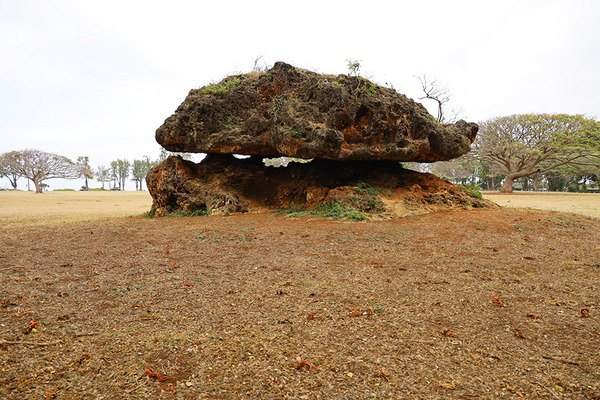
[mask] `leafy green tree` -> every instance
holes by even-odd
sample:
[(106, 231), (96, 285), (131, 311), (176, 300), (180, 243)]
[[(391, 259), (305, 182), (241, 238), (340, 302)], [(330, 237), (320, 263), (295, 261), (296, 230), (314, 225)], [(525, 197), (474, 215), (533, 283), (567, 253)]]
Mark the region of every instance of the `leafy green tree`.
[(473, 147), (473, 154), (479, 161), (491, 163), (493, 172), (503, 174), (505, 178), (501, 192), (511, 193), (515, 179), (548, 173), (560, 167), (597, 164), (600, 151), (600, 125), (596, 120), (580, 115), (552, 114), (526, 114), (494, 118), (480, 124), (480, 130)]
[(85, 187), (89, 189), (88, 180), (93, 178), (93, 172), (91, 167), (89, 163), (89, 157), (87, 156), (79, 156), (77, 159), (77, 167), (78, 165), (80, 171), (81, 177), (84, 177), (85, 181)]
[(9, 152), (7, 157), (9, 170), (18, 175), (26, 178), (30, 180), (34, 183), (36, 189), (36, 193), (42, 193), (42, 185), (43, 181), (54, 178), (75, 179), (81, 175), (78, 166), (72, 161), (66, 157), (58, 155), (53, 153), (49, 153), (34, 149), (25, 149), (27, 150)]
[(110, 164), (109, 171), (109, 177), (112, 183), (112, 188), (116, 188), (118, 184), (118, 174), (117, 169), (118, 171), (118, 165), (116, 161), (112, 161)]
[(140, 160), (134, 160), (132, 164), (131, 170), (134, 182), (136, 183), (136, 190), (143, 190), (143, 183), (145, 178), (149, 171), (156, 163), (156, 162), (151, 161), (150, 157), (146, 156)]
[(120, 190), (125, 190), (125, 182), (129, 175), (131, 164), (128, 160), (124, 159), (118, 159), (115, 161), (111, 162), (111, 173), (112, 177), (118, 184)]

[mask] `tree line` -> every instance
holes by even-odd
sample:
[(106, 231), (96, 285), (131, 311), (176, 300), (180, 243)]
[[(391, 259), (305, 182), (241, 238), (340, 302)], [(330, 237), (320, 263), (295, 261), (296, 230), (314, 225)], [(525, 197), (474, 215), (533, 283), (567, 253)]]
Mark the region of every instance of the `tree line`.
[[(143, 183), (147, 174), (151, 168), (165, 160), (169, 155), (178, 154), (161, 149), (158, 159), (152, 160), (149, 156), (145, 156), (141, 159), (137, 159), (132, 162), (126, 159), (119, 159), (112, 161), (107, 165), (101, 165), (94, 169), (90, 164), (88, 156), (81, 156), (75, 161), (63, 156), (34, 149), (8, 152), (0, 155), (0, 176), (7, 178), (13, 188), (17, 189), (18, 180), (22, 178), (30, 180), (34, 185), (37, 193), (41, 193), (46, 185), (45, 181), (56, 178), (71, 179), (85, 178), (84, 190), (89, 190), (89, 180), (93, 179), (101, 183), (103, 190), (108, 182), (111, 190), (125, 190), (126, 181), (130, 178), (135, 184), (136, 190), (143, 190)], [(190, 155), (184, 155), (188, 160)]]

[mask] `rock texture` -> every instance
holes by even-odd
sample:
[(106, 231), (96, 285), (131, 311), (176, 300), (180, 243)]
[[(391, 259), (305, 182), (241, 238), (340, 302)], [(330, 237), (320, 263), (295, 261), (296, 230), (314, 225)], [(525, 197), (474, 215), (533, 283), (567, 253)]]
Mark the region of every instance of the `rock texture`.
[(377, 213), (383, 216), (397, 216), (417, 214), (442, 208), (467, 207), (490, 207), (491, 203), (473, 196), (461, 188), (430, 174), (424, 174), (402, 168), (399, 163), (387, 161), (367, 162), (345, 162), (326, 160), (315, 160), (309, 163), (291, 163), (286, 167), (266, 167), (259, 156), (241, 160), (230, 155), (209, 155), (200, 163), (187, 161), (178, 156), (172, 156), (151, 170), (147, 177), (147, 184), (154, 200), (155, 215), (162, 216), (176, 210), (192, 211), (205, 210), (213, 214), (224, 214), (249, 211), (253, 207), (265, 206), (279, 208), (293, 205), (310, 209), (327, 202), (341, 202), (360, 211)]
[(423, 106), (389, 88), (379, 86), (359, 77), (324, 75), (297, 68), (279, 61), (267, 72), (231, 76), (217, 84), (190, 91), (185, 100), (156, 132), (156, 141), (168, 150), (178, 152), (257, 155), (263, 157), (278, 157), (283, 156), (307, 159), (354, 160), (370, 161), (377, 160), (431, 162), (454, 159), (468, 152), (478, 130), (477, 124), (462, 121), (449, 125), (440, 125), (431, 117)]

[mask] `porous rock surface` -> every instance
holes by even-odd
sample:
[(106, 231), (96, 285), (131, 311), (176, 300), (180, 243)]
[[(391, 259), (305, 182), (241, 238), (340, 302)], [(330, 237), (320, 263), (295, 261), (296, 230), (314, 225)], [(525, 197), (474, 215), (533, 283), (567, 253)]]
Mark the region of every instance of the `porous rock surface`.
[(328, 160), (314, 160), (309, 163), (292, 162), (286, 167), (270, 167), (263, 164), (261, 156), (242, 159), (229, 155), (209, 154), (201, 163), (187, 161), (178, 156), (172, 156), (151, 170), (147, 177), (147, 184), (154, 200), (153, 207), (156, 216), (162, 216), (179, 209), (186, 211), (205, 210), (213, 214), (224, 214), (243, 212), (262, 207), (284, 208), (293, 205), (310, 209), (326, 202), (341, 202), (357, 210), (392, 217), (418, 214), (443, 208), (486, 207), (493, 206), (490, 202), (474, 197), (460, 187), (438, 178), (434, 175), (405, 169), (397, 162), (385, 161), (354, 161), (344, 162)]
[(389, 88), (378, 86), (363, 78), (344, 75), (325, 75), (297, 68), (278, 61), (270, 70), (227, 77), (220, 83), (190, 91), (185, 100), (156, 132), (156, 141), (168, 150), (178, 152), (257, 155), (263, 157), (287, 157), (314, 159), (378, 161), (382, 160), (428, 162), (448, 160), (461, 156), (469, 151), (478, 129), (476, 124), (463, 121), (447, 125), (438, 124), (422, 105)]

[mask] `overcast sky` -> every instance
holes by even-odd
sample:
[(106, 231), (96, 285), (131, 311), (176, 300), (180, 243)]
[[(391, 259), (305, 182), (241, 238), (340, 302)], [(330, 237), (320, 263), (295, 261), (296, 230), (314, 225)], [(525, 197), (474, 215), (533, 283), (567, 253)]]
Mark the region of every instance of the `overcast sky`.
[[(88, 156), (93, 167), (121, 158), (132, 160), (147, 155), (156, 158), (160, 150), (153, 133), (184, 99), (190, 89), (207, 85), (234, 73), (250, 72), (258, 55), (269, 68), (276, 60), (324, 73), (347, 73), (347, 59), (360, 60), (362, 74), (379, 84), (391, 84), (400, 92), (416, 100), (421, 96), (418, 76), (426, 75), (445, 86), (452, 95), (450, 107), (462, 111), (461, 118), (476, 122), (497, 116), (519, 113), (568, 113), (600, 117), (598, 102), (600, 93), (600, 0), (490, 1), (428, 0), (418, 1), (310, 1), (248, 1), (8, 0), (0, 0), (0, 152), (35, 148), (76, 159), (80, 155)], [(421, 101), (434, 113), (433, 104)]]

